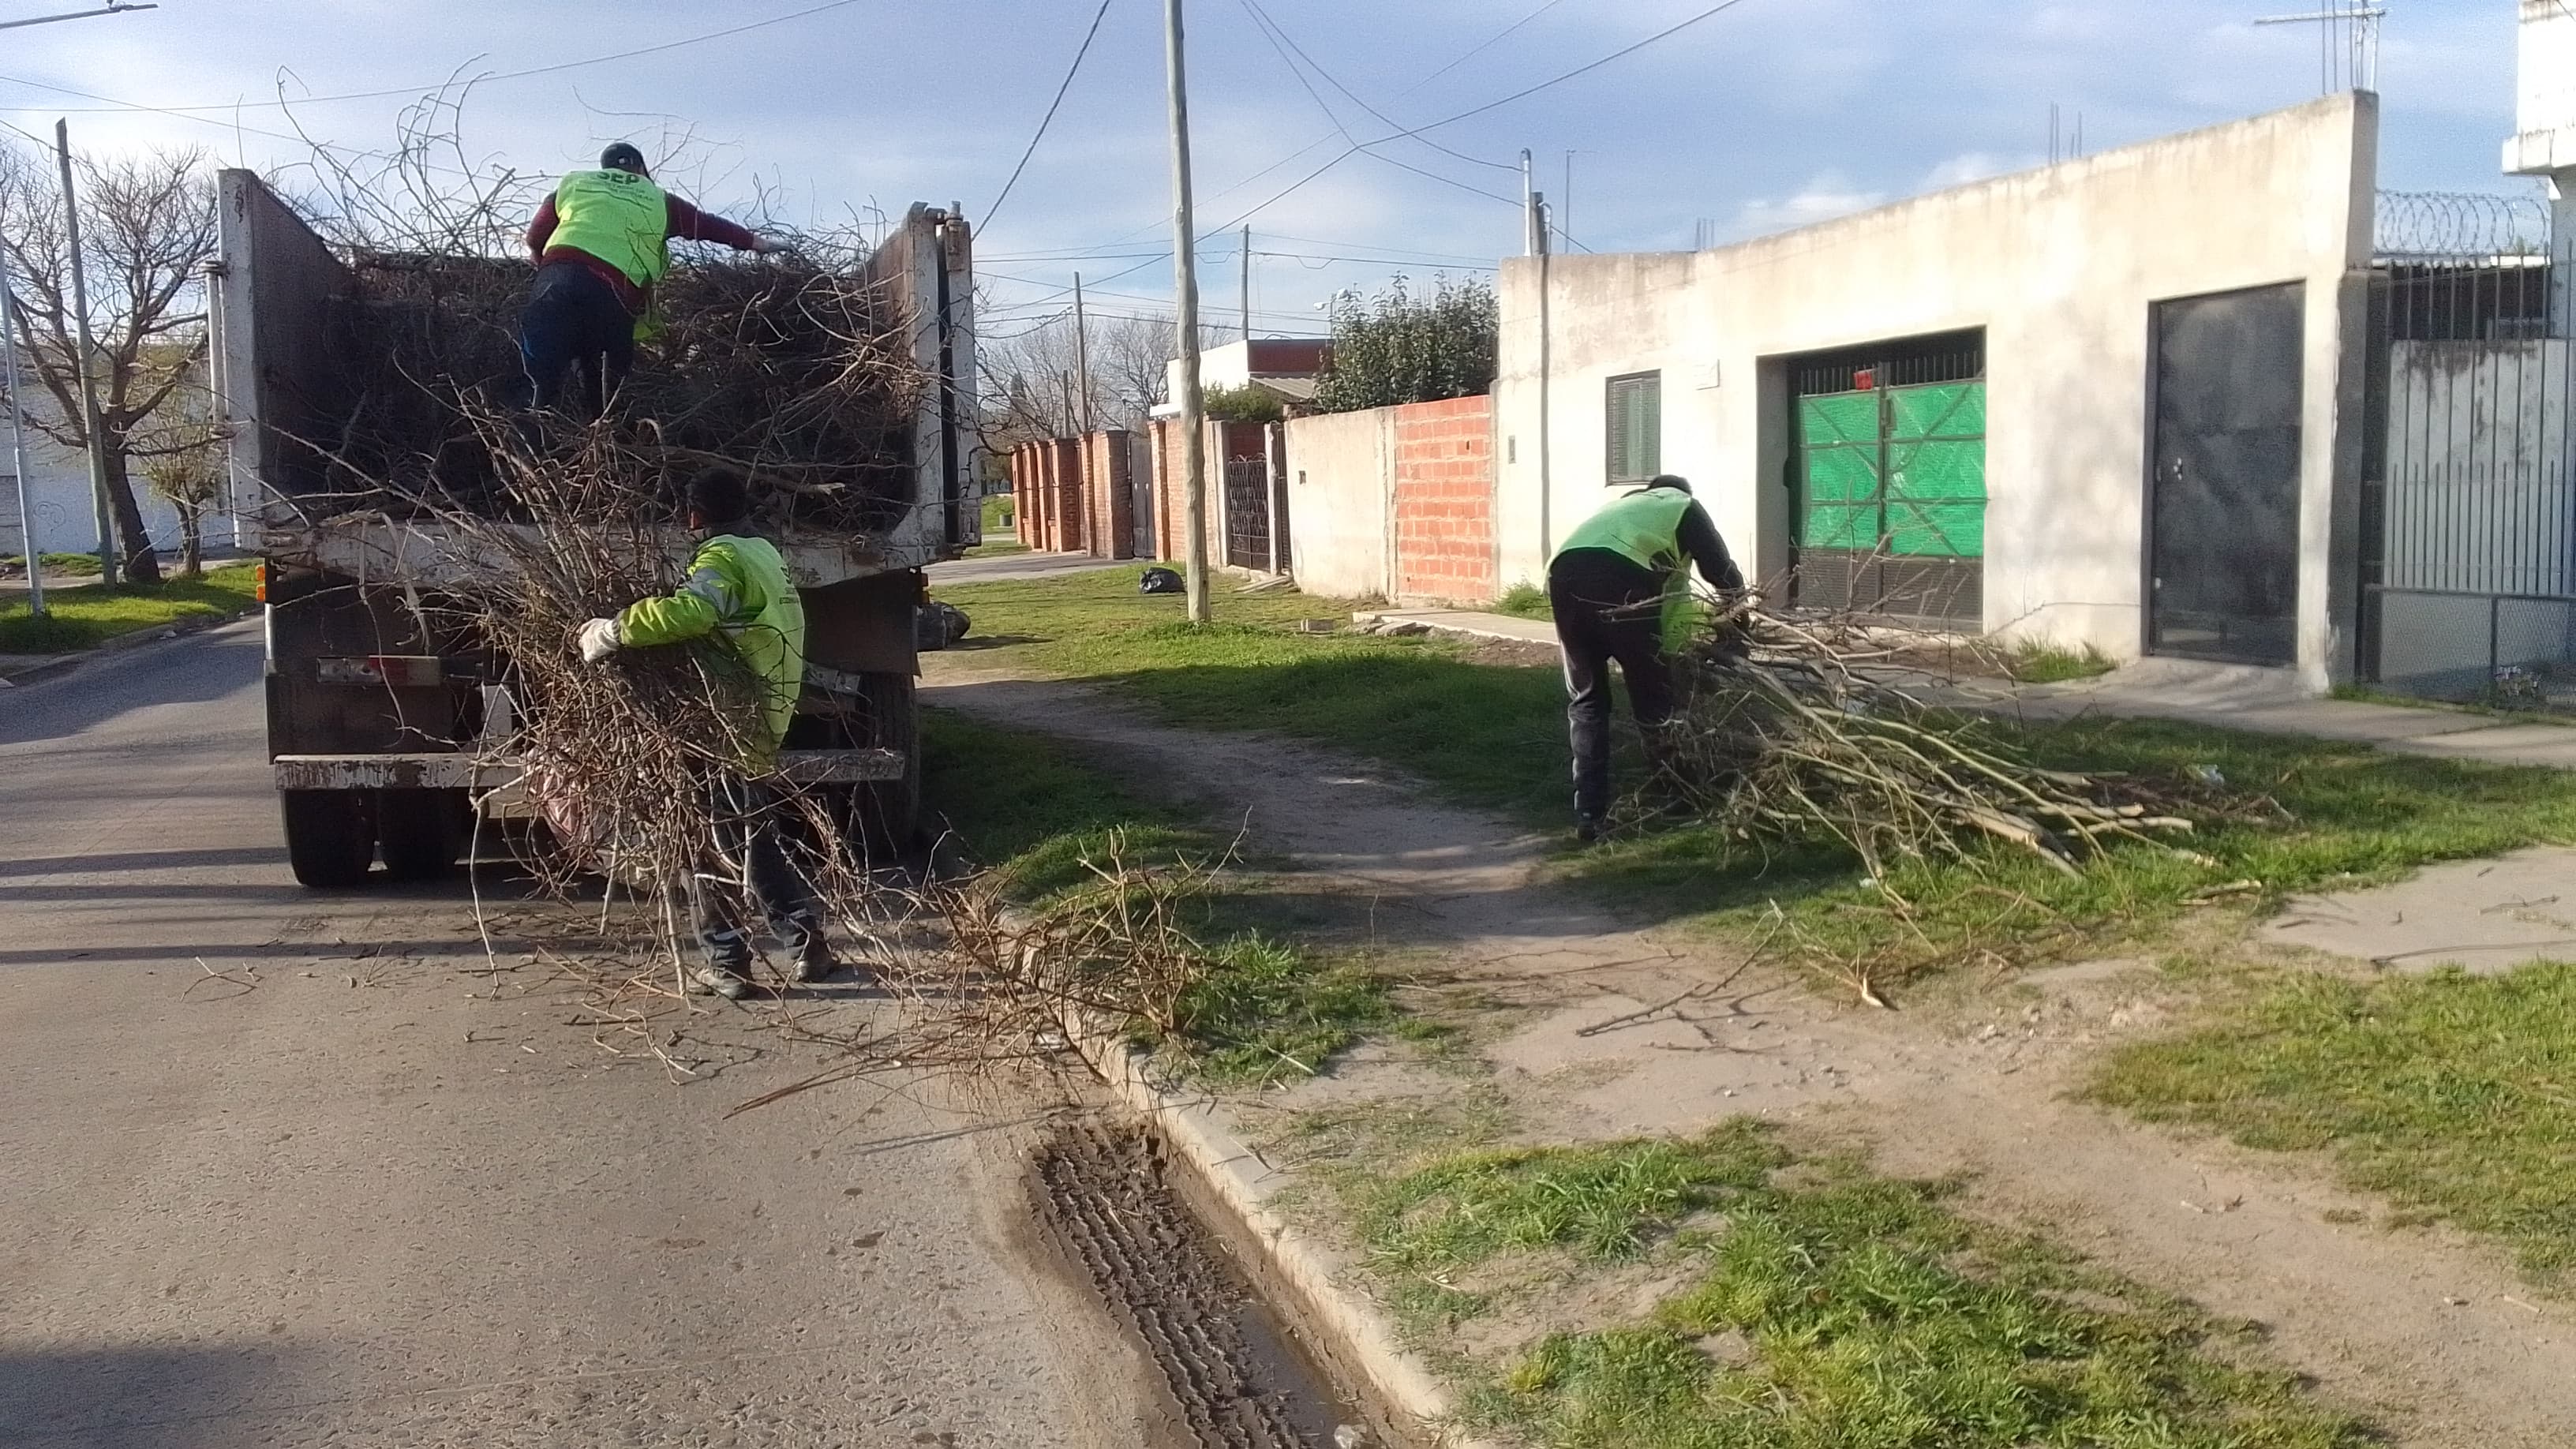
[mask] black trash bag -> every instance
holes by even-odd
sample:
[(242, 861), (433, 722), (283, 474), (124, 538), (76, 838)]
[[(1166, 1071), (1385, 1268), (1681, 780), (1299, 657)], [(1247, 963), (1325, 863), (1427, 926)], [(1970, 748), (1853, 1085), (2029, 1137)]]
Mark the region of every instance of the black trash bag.
[(1143, 594), (1177, 594), (1185, 592), (1185, 585), (1182, 575), (1169, 568), (1155, 567), (1145, 571), (1140, 580), (1139, 591)]
[(955, 606), (940, 601), (926, 601), (918, 606), (916, 613), (916, 646), (919, 651), (934, 652), (949, 648), (966, 638), (971, 629), (971, 619), (965, 612)]

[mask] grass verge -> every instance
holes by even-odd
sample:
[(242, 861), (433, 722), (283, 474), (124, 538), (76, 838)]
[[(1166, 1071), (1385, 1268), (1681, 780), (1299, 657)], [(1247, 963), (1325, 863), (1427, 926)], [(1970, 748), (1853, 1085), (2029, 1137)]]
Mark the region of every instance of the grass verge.
[[(1227, 847), (1190, 818), (1128, 790), (1112, 776), (1072, 762), (1061, 744), (1043, 736), (997, 728), (939, 710), (923, 711), (924, 795), (970, 855), (984, 865), (1007, 898), (1041, 910), (1112, 890), (1090, 867), (1112, 855), (1148, 868), (1220, 859)], [(1136, 1040), (1207, 1086), (1255, 1086), (1314, 1073), (1370, 1032), (1400, 1026), (1389, 983), (1357, 956), (1305, 952), (1247, 925), (1253, 905), (1219, 891), (1199, 899), (1189, 927), (1206, 945), (1207, 972), (1181, 993), (1169, 1031), (1139, 1025)]]
[[(2364, 745), (2246, 734), (2162, 721), (2092, 719), (2064, 725), (1983, 724), (1999, 741), (2061, 769), (2187, 777), (2215, 769), (2237, 793), (2274, 796), (2294, 817), (2290, 824), (2217, 823), (2184, 841), (2190, 853), (2124, 847), (2076, 880), (2004, 851), (1964, 866), (1920, 863), (1864, 886), (1854, 857), (1829, 841), (1762, 850), (1705, 825), (1641, 830), (1569, 863), (1575, 878), (1645, 915), (1702, 921), (1734, 933), (1765, 931), (1774, 901), (1820, 961), (1860, 961), (1882, 986), (1926, 965), (1971, 956), (2011, 964), (2047, 960), (2156, 930), (2208, 902), (2256, 904), (2320, 886), (2388, 879), (2424, 864), (2576, 839), (2576, 774), (2384, 755)], [(1543, 826), (1563, 820), (1562, 684), (1552, 671), (1479, 663), (1461, 641), (1296, 634), (1293, 622), (1327, 610), (1298, 594), (1220, 595), (1217, 626), (1190, 629), (1177, 598), (1136, 595), (1131, 570), (949, 590), (1000, 645), (978, 659), (1102, 683), (1175, 724), (1202, 729), (1278, 731), (1402, 769), (1457, 799)]]
[(2012, 647), (2002, 661), (2006, 673), (2015, 682), (2029, 684), (2059, 683), (2098, 677), (2110, 673), (2117, 663), (2090, 644), (2075, 650), (2048, 643), (2025, 642)]
[(0, 653), (53, 654), (87, 650), (117, 636), (168, 625), (190, 618), (234, 614), (254, 604), (255, 566), (237, 565), (209, 570), (198, 580), (170, 580), (158, 585), (121, 585), (114, 588), (88, 587), (48, 592), (46, 617), (33, 616), (23, 595), (0, 607)]
[[(96, 554), (45, 551), (40, 556), (46, 570), (50, 573), (81, 577), (99, 577), (103, 572), (101, 561)], [(0, 570), (23, 572), (25, 565), (24, 555), (19, 554), (0, 555)]]
[[(2290, 1376), (2252, 1364), (2248, 1337), (2036, 1239), (1975, 1224), (1948, 1210), (1943, 1185), (1879, 1179), (1844, 1158), (1801, 1156), (1768, 1126), (1739, 1118), (1698, 1139), (1478, 1152), (1426, 1159), (1409, 1171), (1337, 1176), (1372, 1268), (1467, 1387), (1470, 1420), (1563, 1449), (1653, 1444), (1662, 1449), (1839, 1449), (1936, 1443), (1961, 1449), (2086, 1446), (2090, 1449), (2339, 1449), (2368, 1442), (2360, 1425), (2305, 1398)], [(1556, 1261), (1587, 1275), (1645, 1255), (1675, 1288), (1650, 1309), (1605, 1325), (1553, 1326), (1545, 1302), (1561, 1291), (1478, 1293), (1460, 1286), (1531, 1281), (1524, 1270)], [(1519, 1346), (1479, 1355), (1452, 1331), (1483, 1317), (1516, 1321)]]
[(2209, 1127), (2255, 1149), (2325, 1152), (2351, 1186), (2390, 1198), (2403, 1220), (2441, 1220), (2498, 1238), (2513, 1247), (2527, 1276), (2558, 1293), (2576, 1288), (2576, 1103), (2576, 966), (2551, 964), (2484, 978), (2452, 973), (2361, 982), (2319, 977), (2297, 977), (2218, 1008), (2214, 1021), (2182, 1036), (2123, 1048), (2106, 1061), (2091, 1086), (2092, 1096), (2150, 1119)]

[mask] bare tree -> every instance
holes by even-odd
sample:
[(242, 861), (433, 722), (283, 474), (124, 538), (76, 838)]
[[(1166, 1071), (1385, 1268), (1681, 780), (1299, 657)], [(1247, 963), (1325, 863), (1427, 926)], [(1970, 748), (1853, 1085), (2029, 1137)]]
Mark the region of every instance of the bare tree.
[[(1134, 316), (1090, 317), (1079, 347), (1073, 321), (1065, 315), (987, 343), (982, 351), (988, 401), (987, 446), (999, 450), (1031, 440), (1072, 436), (1082, 431), (1086, 418), (1092, 428), (1140, 430), (1165, 390), (1173, 342), (1171, 324)], [(1211, 326), (1206, 345), (1218, 345), (1225, 339)], [(1081, 391), (1087, 370), (1089, 398)]]
[[(216, 244), (215, 204), (204, 152), (184, 150), (136, 158), (78, 161), (82, 237), (100, 397), (96, 424), (104, 460), (111, 521), (129, 578), (157, 583), (160, 572), (133, 488), (133, 462), (157, 449), (146, 423), (204, 357), (203, 272)], [(0, 147), (0, 245), (7, 248), (19, 293), (5, 300), (27, 345), (28, 362), (56, 406), (29, 412), (29, 422), (64, 447), (83, 451), (91, 446), (72, 298), (69, 232), (51, 160), (14, 147)]]

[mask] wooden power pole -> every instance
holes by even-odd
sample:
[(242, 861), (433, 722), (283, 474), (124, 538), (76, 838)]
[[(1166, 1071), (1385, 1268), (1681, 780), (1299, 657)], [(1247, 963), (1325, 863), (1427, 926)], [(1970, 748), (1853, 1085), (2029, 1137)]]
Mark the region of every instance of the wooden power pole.
[(1207, 535), (1207, 460), (1195, 254), (1196, 246), (1188, 117), (1183, 0), (1166, 0), (1166, 36), (1174, 200), (1175, 280), (1180, 374), (1175, 397), (1183, 439), (1185, 497), (1187, 618), (1198, 625), (1212, 622)]

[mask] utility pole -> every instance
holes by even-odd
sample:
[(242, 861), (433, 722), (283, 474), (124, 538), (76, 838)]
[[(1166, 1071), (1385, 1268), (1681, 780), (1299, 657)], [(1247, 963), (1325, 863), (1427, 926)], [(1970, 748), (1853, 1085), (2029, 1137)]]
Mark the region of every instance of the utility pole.
[(1248, 345), (1252, 339), (1252, 298), (1251, 283), (1252, 261), (1252, 227), (1248, 224), (1242, 228), (1241, 251), (1241, 313), (1243, 339)]
[(1183, 438), (1185, 497), (1187, 616), (1195, 624), (1212, 623), (1207, 536), (1207, 464), (1196, 263), (1196, 244), (1188, 115), (1183, 0), (1166, 0), (1165, 10), (1174, 204), (1176, 327), (1181, 367), (1176, 399)]
[(113, 588), (120, 580), (119, 560), (108, 490), (105, 442), (96, 392), (95, 353), (87, 312), (84, 263), (66, 120), (58, 119), (56, 131), (59, 169), (66, 213), (68, 253), (71, 277), (88, 456), (103, 584)]
[(1087, 323), (1081, 274), (1073, 275), (1074, 310), (1077, 350), (1077, 365), (1080, 389), (1080, 404), (1077, 421), (1082, 433), (1087, 436), (1093, 430), (1093, 394), (1087, 342)]
[(5, 249), (0, 249), (0, 375), (5, 375), (9, 391), (10, 427), (14, 476), (19, 514), (22, 551), (27, 565), (31, 614), (40, 618), (46, 614), (41, 569), (41, 551), (35, 535), (20, 397), (21, 380), (14, 340), (15, 305)]

